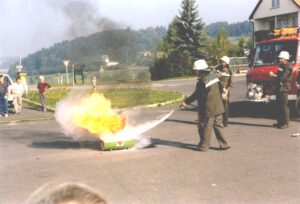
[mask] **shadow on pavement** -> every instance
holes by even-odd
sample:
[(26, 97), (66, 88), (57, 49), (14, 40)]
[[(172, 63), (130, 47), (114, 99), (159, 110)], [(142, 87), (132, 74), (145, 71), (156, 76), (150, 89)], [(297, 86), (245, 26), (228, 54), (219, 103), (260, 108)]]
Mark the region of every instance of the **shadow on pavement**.
[[(224, 149), (222, 149), (219, 147), (209, 147), (209, 149), (217, 151), (224, 151)], [(231, 147), (230, 146), (230, 148), (231, 148)]]
[[(274, 103), (253, 102), (247, 101), (242, 101), (238, 102), (232, 102), (230, 103), (229, 112), (229, 117), (232, 118), (257, 118), (272, 119), (275, 123), (276, 117), (277, 109)], [(273, 127), (271, 123), (269, 124), (271, 125), (266, 125), (253, 123), (235, 122), (229, 122), (230, 125), (239, 125), (261, 127)], [(297, 114), (293, 107), (295, 106), (291, 103), (290, 106), (290, 120), (296, 122), (300, 122), (300, 118)], [(182, 123), (184, 124), (197, 125), (197, 122), (191, 120), (191, 121), (180, 120), (174, 119), (168, 119), (165, 121), (169, 122)], [(182, 111), (191, 111), (196, 112), (197, 110), (196, 106), (192, 105), (187, 108), (179, 110)]]
[[(260, 118), (271, 119), (275, 119), (277, 111), (276, 112), (277, 108), (274, 103), (255, 102), (247, 101), (240, 101), (238, 102), (230, 102), (229, 109), (229, 116), (232, 117), (241, 117)], [(294, 106), (296, 106), (292, 103), (290, 103), (290, 111), (291, 119), (296, 119), (300, 117), (298, 116), (296, 112)], [(191, 105), (184, 109), (181, 109), (181, 111), (197, 111), (197, 107), (195, 105)]]
[[(238, 102), (232, 102), (230, 103), (229, 112), (229, 117), (232, 118), (259, 118), (270, 119), (275, 120), (276, 118), (277, 109), (274, 103), (253, 102), (247, 101), (242, 101)], [(300, 118), (299, 117), (294, 109), (294, 104), (290, 103), (290, 115), (291, 119), (289, 120), (296, 122), (300, 122)], [(272, 125), (267, 125), (251, 123), (237, 122), (229, 122), (229, 124), (234, 125), (256, 126), (257, 127), (272, 127)], [(170, 122), (181, 123), (186, 124), (197, 125), (197, 123), (193, 121), (188, 121), (172, 119), (168, 119), (165, 121)], [(196, 106), (192, 105), (185, 109), (181, 109), (180, 111), (192, 111), (196, 112), (197, 110)]]
[(32, 148), (40, 148), (59, 149), (85, 149), (100, 150), (100, 145), (99, 141), (93, 141), (89, 140), (81, 141), (63, 140), (58, 140), (56, 141), (44, 141), (34, 142), (28, 146)]
[[(199, 150), (195, 144), (190, 144), (174, 141), (164, 140), (155, 138), (151, 138), (152, 145), (156, 146), (157, 145), (162, 145), (172, 147), (186, 149), (195, 151), (199, 151)], [(217, 147), (209, 147), (209, 149), (219, 151), (224, 151)]]
[[(255, 102), (241, 101), (243, 102), (231, 102), (229, 107), (230, 113), (229, 112), (230, 117), (244, 117), (257, 118), (274, 119), (276, 118), (277, 110), (278, 109), (275, 105), (275, 103), (271, 103)], [(290, 114), (291, 118), (299, 118), (299, 117), (294, 109), (294, 104), (290, 103)]]
[(173, 147), (187, 149), (191, 150), (198, 151), (197, 146), (198, 145), (184, 143), (180, 142), (173, 141), (160, 139), (155, 138), (151, 138), (151, 143), (154, 145), (161, 145)]
[(275, 117), (274, 104), (259, 103), (243, 101), (244, 102), (231, 102), (229, 108), (229, 116), (232, 117), (242, 117), (259, 118), (274, 119)]
[(239, 125), (248, 126), (263, 127), (274, 127), (272, 125), (268, 125), (256, 124), (252, 123), (238, 122), (229, 122), (230, 125)]

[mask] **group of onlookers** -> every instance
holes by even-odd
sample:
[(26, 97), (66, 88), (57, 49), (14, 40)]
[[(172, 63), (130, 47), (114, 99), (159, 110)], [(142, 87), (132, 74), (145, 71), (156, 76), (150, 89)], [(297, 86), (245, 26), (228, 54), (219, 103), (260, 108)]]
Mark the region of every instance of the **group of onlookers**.
[(9, 94), (13, 95), (13, 103), (14, 109), (16, 114), (20, 114), (22, 107), (22, 96), (25, 91), (25, 89), (24, 85), (21, 81), (21, 77), (19, 76), (17, 76), (16, 81), (17, 82), (13, 83), (11, 88), (9, 88), (10, 84), (6, 81), (5, 82), (4, 75), (2, 74), (0, 74), (0, 116), (7, 117), (8, 117), (8, 98)]
[[(12, 103), (14, 108), (14, 113), (16, 114), (20, 114), (22, 109), (22, 97), (25, 92), (27, 90), (24, 83), (23, 83), (20, 75), (17, 75), (16, 80), (16, 82), (11, 85), (6, 81), (4, 75), (0, 73), (0, 117), (8, 117), (8, 99), (9, 95), (13, 95), (13, 99)], [(41, 104), (42, 111), (46, 111), (46, 103), (45, 94), (46, 90), (50, 88), (52, 86), (45, 82), (44, 77), (45, 76), (40, 76), (39, 78), (39, 82), (37, 86), (39, 93)]]

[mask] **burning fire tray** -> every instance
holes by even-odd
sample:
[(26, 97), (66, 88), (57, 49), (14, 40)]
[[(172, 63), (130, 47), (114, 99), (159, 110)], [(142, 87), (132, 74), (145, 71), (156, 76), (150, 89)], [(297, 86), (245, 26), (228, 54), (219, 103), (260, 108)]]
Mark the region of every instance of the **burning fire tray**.
[(121, 140), (119, 141), (105, 142), (102, 140), (100, 140), (100, 150), (103, 151), (118, 150), (125, 149), (129, 149), (133, 147), (134, 147), (135, 143), (135, 141), (133, 140), (127, 140), (123, 141)]

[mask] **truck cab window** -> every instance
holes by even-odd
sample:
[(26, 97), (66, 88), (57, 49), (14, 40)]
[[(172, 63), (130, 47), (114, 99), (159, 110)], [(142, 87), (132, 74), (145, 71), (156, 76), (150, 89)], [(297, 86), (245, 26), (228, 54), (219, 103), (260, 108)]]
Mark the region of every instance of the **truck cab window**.
[(290, 56), (290, 61), (293, 65), (296, 61), (297, 48), (298, 44), (296, 41), (283, 41), (281, 42), (269, 44), (263, 44), (257, 45), (254, 58), (254, 67), (257, 66), (267, 65), (274, 64), (278, 63), (278, 56), (281, 51), (285, 51), (289, 52)]

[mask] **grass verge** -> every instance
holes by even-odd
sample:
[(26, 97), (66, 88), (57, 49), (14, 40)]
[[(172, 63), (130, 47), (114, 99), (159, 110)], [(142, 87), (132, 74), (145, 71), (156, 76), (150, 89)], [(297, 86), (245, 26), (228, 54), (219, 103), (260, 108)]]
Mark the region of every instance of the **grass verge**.
[[(182, 94), (177, 92), (173, 92), (157, 90), (141, 88), (137, 88), (135, 89), (111, 89), (97, 90), (98, 93), (102, 93), (107, 98), (111, 101), (113, 108), (126, 108), (130, 107), (146, 105), (159, 103), (163, 103), (169, 101), (176, 100), (182, 97)], [(50, 89), (46, 94), (47, 106), (54, 108), (57, 102), (63, 99), (67, 96), (70, 91), (69, 89), (58, 89), (52, 90)], [(30, 91), (28, 95), (28, 99), (34, 102), (41, 102), (37, 91)], [(78, 94), (83, 94), (92, 93), (91, 91), (85, 90), (86, 91), (80, 90), (82, 91), (78, 91)]]

